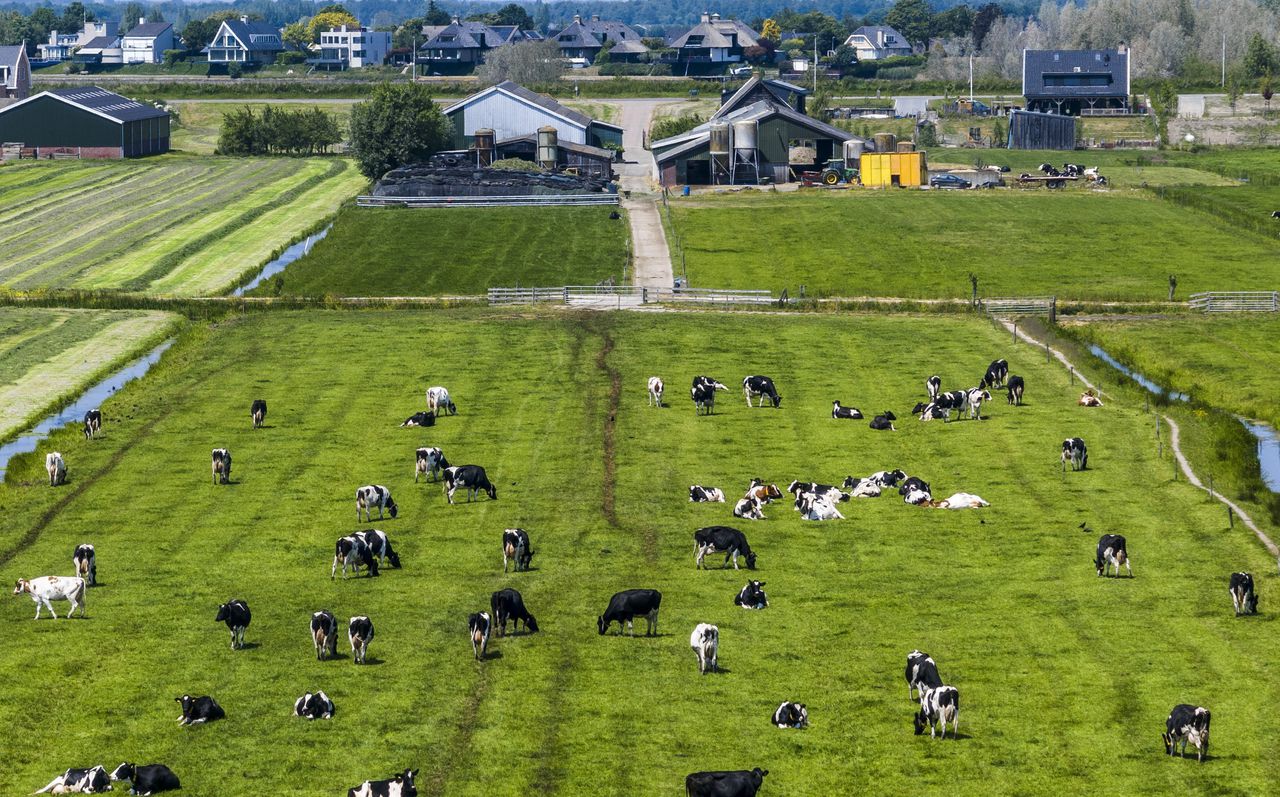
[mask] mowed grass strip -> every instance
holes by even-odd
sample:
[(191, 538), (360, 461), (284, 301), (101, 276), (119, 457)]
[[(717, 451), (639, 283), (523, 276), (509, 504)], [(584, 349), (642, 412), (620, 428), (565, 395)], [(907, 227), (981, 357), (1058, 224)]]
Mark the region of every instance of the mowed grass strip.
[(1152, 301), (1167, 299), (1167, 275), (1178, 274), (1180, 291), (1245, 290), (1269, 283), (1280, 261), (1280, 248), (1265, 238), (1226, 228), (1210, 216), (1170, 205), (1141, 192), (1013, 191), (871, 191), (693, 198), (672, 203), (677, 232), (682, 240), (691, 284), (697, 287), (783, 290), (805, 285), (808, 295), (952, 298), (970, 295), (969, 274), (977, 275), (981, 295), (1055, 295), (1062, 299)]
[[(611, 276), (620, 280), (628, 253), (629, 229), (625, 219), (611, 220), (609, 207), (483, 208), (413, 209), (397, 208), (361, 208), (350, 205), (343, 208), (326, 238), (284, 271), (282, 292), (289, 295), (398, 296), (480, 294), (495, 286), (553, 286), (596, 283)], [(254, 293), (264, 296), (275, 291), (274, 284), (260, 286)]]
[[(0, 790), (31, 790), (77, 761), (134, 759), (169, 763), (192, 795), (326, 794), (406, 766), (421, 767), (421, 794), (679, 794), (690, 770), (765, 766), (769, 794), (904, 793), (1264, 793), (1274, 779), (1268, 721), (1276, 697), (1274, 616), (1235, 620), (1224, 589), (1230, 570), (1253, 570), (1265, 597), (1277, 581), (1266, 553), (1158, 460), (1142, 411), (1114, 403), (1097, 412), (1074, 407), (1079, 386), (984, 322), (957, 319), (690, 314), (580, 315), (455, 312), (273, 313), (190, 330), (146, 379), (128, 385), (103, 410), (120, 422), (95, 442), (70, 429), (50, 440), (72, 463), (72, 483), (59, 491), (40, 486), (39, 454), (15, 463), (0, 496), (0, 579), (66, 572), (75, 543), (95, 542), (102, 586), (90, 591), (87, 621), (32, 621), (31, 601), (14, 599), (2, 610), (10, 632), (0, 663), (10, 675), (0, 718), (11, 734)], [(992, 501), (988, 510), (951, 512), (906, 506), (895, 494), (841, 505), (846, 521), (803, 523), (784, 501), (769, 506), (767, 522), (733, 521), (729, 504), (690, 505), (688, 484), (712, 484), (736, 498), (751, 477), (831, 481), (897, 466), (929, 480), (938, 498), (966, 489)], [(906, 413), (934, 371), (948, 388), (972, 385), (997, 355), (1027, 380), (1027, 406), (987, 405), (988, 420), (921, 424)], [(961, 692), (960, 741), (914, 737), (902, 669), (906, 652), (923, 647)], [(504, 585), (521, 589), (543, 632), (491, 642), (492, 659), (474, 663), (464, 621)], [(413, 448), (439, 444), (454, 464), (484, 464), (500, 499), (447, 507), (438, 485), (412, 483)], [(372, 665), (315, 661), (306, 627), (310, 611), (373, 617)], [(329, 581), (334, 539), (369, 525), (386, 530), (406, 565), (376, 578)], [(665, 592), (657, 639), (597, 636), (594, 620), (615, 590), (658, 588)], [(1214, 710), (1213, 758), (1203, 765), (1163, 757), (1158, 737), (1169, 708), (1184, 701)], [(757, 573), (694, 570), (692, 530), (721, 522), (744, 528), (760, 558)], [(1127, 535), (1136, 578), (1104, 581), (1093, 574), (1093, 547), (1102, 531)], [(430, 429), (399, 428), (432, 383), (448, 385), (461, 411)], [(399, 518), (357, 524), (352, 517), (355, 486), (385, 483), (401, 505)], [(498, 539), (508, 526), (528, 528), (536, 552), (531, 573), (501, 575)], [(232, 652), (214, 609), (230, 597), (246, 598), (255, 612), (247, 650)], [(213, 693), (229, 718), (205, 727), (178, 729), (173, 696)], [(721, 675), (698, 676), (687, 638), (697, 621), (719, 624)], [(745, 408), (739, 380), (752, 372), (774, 376), (784, 400), (780, 410)], [(893, 408), (901, 419), (895, 433), (829, 418), (835, 398), (869, 412)], [(714, 417), (695, 417), (685, 386), (699, 372), (726, 382)], [(294, 698), (319, 687), (339, 705), (334, 721), (310, 723), (289, 716)], [(768, 716), (786, 698), (808, 703), (813, 727), (802, 733), (771, 728)], [(1059, 441), (1075, 434), (1090, 442), (1091, 470), (1062, 474)], [(766, 581), (772, 607), (746, 613), (731, 602), (749, 576)], [(210, 485), (209, 448), (234, 451), (233, 485)], [(668, 408), (645, 407), (645, 379), (666, 378)], [(271, 404), (265, 430), (250, 430), (248, 403), (259, 396)], [(913, 342), (928, 337), (932, 358), (923, 364)]]

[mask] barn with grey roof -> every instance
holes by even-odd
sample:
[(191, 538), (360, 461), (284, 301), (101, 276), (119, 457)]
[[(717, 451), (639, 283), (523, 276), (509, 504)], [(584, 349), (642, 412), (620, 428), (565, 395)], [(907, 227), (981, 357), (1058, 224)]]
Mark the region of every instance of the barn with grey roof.
[(0, 109), (0, 141), (19, 144), (24, 154), (36, 157), (69, 156), (85, 158), (122, 158), (164, 153), (169, 150), (170, 116), (166, 111), (93, 86), (84, 86), (45, 91)]

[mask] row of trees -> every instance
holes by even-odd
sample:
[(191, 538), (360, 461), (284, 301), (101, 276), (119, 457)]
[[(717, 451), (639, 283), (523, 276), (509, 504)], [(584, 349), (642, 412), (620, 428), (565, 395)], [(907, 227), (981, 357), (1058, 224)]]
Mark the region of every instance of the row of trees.
[(342, 134), (334, 117), (317, 108), (291, 110), (265, 105), (259, 113), (250, 108), (240, 108), (226, 114), (218, 143), (219, 154), (244, 156), (255, 155), (310, 155), (327, 153), (329, 149), (342, 141)]

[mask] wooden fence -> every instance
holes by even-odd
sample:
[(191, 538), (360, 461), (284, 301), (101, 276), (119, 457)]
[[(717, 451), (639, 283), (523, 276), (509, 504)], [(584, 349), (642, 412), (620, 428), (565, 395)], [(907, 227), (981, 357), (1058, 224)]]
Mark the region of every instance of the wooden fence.
[(1004, 317), (1034, 315), (1046, 315), (1053, 323), (1056, 319), (1056, 297), (994, 297), (981, 299), (981, 307), (983, 311), (993, 316)]
[(1208, 312), (1280, 312), (1280, 291), (1261, 291), (1259, 292), (1207, 292), (1192, 294), (1187, 304), (1192, 308)]
[(357, 196), (357, 205), (361, 207), (409, 207), (413, 208), (523, 206), (598, 205), (618, 205), (620, 201), (617, 194), (563, 194), (559, 195), (497, 196), (450, 196), (428, 197)]
[(601, 285), (595, 286), (534, 287), (522, 288), (498, 287), (487, 290), (490, 305), (523, 304), (551, 302), (572, 306), (602, 308), (617, 308), (659, 303), (686, 303), (732, 305), (765, 305), (777, 303), (772, 294), (763, 290), (736, 290), (663, 288)]

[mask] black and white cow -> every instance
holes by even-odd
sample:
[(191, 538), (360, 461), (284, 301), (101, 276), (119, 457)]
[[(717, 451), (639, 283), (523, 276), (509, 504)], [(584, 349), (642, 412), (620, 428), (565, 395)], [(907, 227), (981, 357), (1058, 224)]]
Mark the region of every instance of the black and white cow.
[(736, 503), (732, 513), (734, 517), (747, 520), (764, 520), (763, 509), (764, 503), (759, 499), (752, 495), (748, 495)]
[(322, 660), (327, 656), (336, 656), (337, 635), (338, 625), (335, 617), (329, 610), (321, 610), (313, 613), (310, 625), (310, 630), (317, 660)]
[(244, 634), (251, 621), (251, 613), (249, 607), (245, 601), (240, 599), (233, 599), (219, 606), (215, 621), (224, 622), (230, 631), (231, 641), (231, 650), (244, 647)]
[(181, 715), (177, 721), (182, 725), (199, 724), (225, 718), (225, 712), (212, 696), (193, 697), (188, 694), (174, 699), (181, 704)]
[(597, 617), (598, 635), (605, 635), (611, 623), (617, 622), (619, 626), (619, 635), (621, 635), (624, 623), (633, 637), (634, 635), (633, 621), (635, 617), (645, 617), (647, 622), (646, 635), (656, 635), (658, 618), (662, 597), (660, 591), (648, 589), (634, 589), (615, 593), (612, 597), (603, 615)]
[(924, 422), (935, 420), (942, 420), (949, 423), (951, 408), (942, 406), (935, 402), (923, 403), (916, 404), (912, 411), (913, 414), (918, 414), (921, 421)]
[(765, 582), (751, 580), (747, 583), (734, 599), (735, 604), (745, 609), (762, 609), (768, 607), (768, 600), (763, 588)]
[(941, 389), (941, 378), (937, 375), (932, 375), (926, 381), (926, 387), (928, 396), (931, 401), (935, 400), (939, 394)]
[(424, 476), (429, 473), (433, 482), (437, 481), (439, 474), (450, 466), (441, 449), (437, 447), (422, 447), (415, 450), (415, 471), (414, 482), (418, 482), (420, 476)]
[(789, 701), (785, 701), (779, 705), (771, 717), (771, 721), (777, 728), (803, 729), (808, 727), (808, 715), (806, 705)]
[(71, 768), (54, 778), (48, 785), (34, 793), (39, 794), (43, 793), (64, 794), (72, 793), (91, 794), (103, 793), (111, 790), (111, 779), (104, 767), (100, 765), (90, 768)]
[(497, 489), (490, 481), (483, 467), (474, 465), (465, 465), (444, 469), (445, 490), (448, 503), (453, 504), (452, 497), (455, 491), (460, 488), (466, 488), (468, 503), (477, 498), (480, 492), (487, 494), (491, 500), (497, 500)]
[(231, 475), (232, 459), (228, 449), (222, 448), (212, 449), (212, 457), (211, 461), (212, 473), (212, 480), (214, 484), (228, 484)]
[(100, 409), (92, 409), (86, 412), (83, 421), (83, 429), (86, 439), (93, 438), (100, 431), (102, 419), (102, 415)]
[(150, 795), (158, 792), (181, 789), (180, 779), (170, 768), (162, 764), (137, 765), (130, 763), (123, 763), (110, 773), (111, 780), (125, 783), (129, 788), (129, 794)]
[(367, 521), (371, 521), (371, 510), (375, 507), (379, 509), (379, 520), (383, 519), (384, 508), (393, 520), (398, 514), (398, 508), (390, 493), (389, 489), (381, 485), (365, 485), (356, 490), (357, 519), (359, 523), (362, 517)]
[(502, 540), (504, 574), (508, 569), (508, 563), (512, 561), (516, 572), (529, 571), (531, 559), (535, 552), (531, 548), (530, 538), (524, 529), (514, 528), (504, 529)]
[(1013, 375), (1008, 377), (1006, 385), (1007, 391), (1007, 400), (1009, 405), (1021, 405), (1023, 402), (1023, 396), (1025, 388), (1024, 378), (1021, 376)]
[(389, 562), (392, 569), (398, 569), (402, 566), (398, 553), (394, 551), (386, 534), (379, 529), (369, 529), (356, 532), (352, 535), (364, 543), (372, 556), (377, 558), (379, 567), (383, 567)]
[(906, 473), (900, 469), (896, 469), (891, 471), (881, 471), (871, 474), (865, 481), (870, 481), (883, 489), (895, 488), (899, 482), (907, 478)]
[(790, 483), (786, 491), (791, 494), (798, 500), (803, 495), (808, 493), (827, 500), (832, 503), (850, 500), (850, 496), (832, 485), (809, 482), (801, 482), (797, 480)]
[(648, 404), (659, 408), (663, 407), (663, 402), (664, 384), (661, 378), (657, 376), (653, 376), (648, 379)]
[(737, 560), (740, 556), (745, 557), (747, 569), (756, 570), (756, 555), (751, 550), (744, 533), (739, 530), (724, 526), (713, 526), (698, 529), (694, 534), (695, 541), (696, 567), (702, 569), (704, 557), (708, 554), (724, 552), (726, 554), (723, 567), (727, 568), (731, 558), (735, 570), (739, 569)]
[(507, 621), (513, 622), (513, 632), (518, 634), (520, 625), (524, 623), (526, 633), (537, 633), (539, 629), (535, 618), (526, 608), (520, 591), (508, 588), (491, 593), (491, 608), (493, 620), (497, 625), (499, 636), (505, 637)]
[(719, 634), (717, 626), (706, 623), (699, 623), (691, 633), (690, 642), (691, 647), (698, 659), (700, 674), (704, 675), (712, 671), (718, 671), (718, 646)]
[(723, 491), (719, 488), (696, 485), (689, 486), (689, 498), (690, 502), (717, 502), (721, 503), (725, 502), (725, 497)]
[(1167, 754), (1173, 756), (1180, 742), (1182, 747), (1177, 753), (1184, 757), (1186, 745), (1189, 740), (1197, 752), (1197, 758), (1201, 763), (1209, 753), (1209, 735), (1211, 714), (1208, 709), (1187, 704), (1178, 704), (1171, 712), (1166, 721), (1166, 731), (1162, 736)]
[(368, 646), (374, 637), (374, 625), (368, 616), (353, 616), (349, 622), (348, 631), (349, 641), (353, 654), (353, 661), (357, 664), (363, 664), (366, 660)]
[(859, 479), (849, 475), (842, 484), (843, 488), (849, 491), (848, 494), (851, 498), (864, 498), (877, 497), (882, 494), (882, 489), (880, 485), (870, 478), (864, 479)]
[(691, 397), (695, 405), (695, 412), (709, 415), (714, 413), (715, 394), (717, 390), (727, 390), (727, 386), (710, 377), (704, 376), (695, 376), (692, 381), (691, 390)]
[(407, 418), (400, 426), (403, 427), (434, 427), (436, 420), (436, 414), (433, 412), (417, 412)]
[(491, 619), (489, 614), (485, 612), (478, 612), (470, 615), (468, 619), (469, 634), (476, 660), (483, 660), (487, 654), (487, 644), (491, 629)]
[(87, 586), (96, 586), (96, 560), (95, 549), (92, 544), (85, 543), (77, 546), (73, 553), (73, 565), (76, 576), (85, 580)]
[(707, 771), (692, 773), (685, 778), (686, 797), (755, 797), (761, 787), (764, 778), (769, 772), (758, 767), (751, 770), (723, 771)]
[(1257, 614), (1257, 597), (1254, 586), (1254, 581), (1252, 575), (1246, 572), (1235, 572), (1230, 575), (1229, 586), (1229, 592), (1231, 596), (1236, 617), (1245, 614)]
[(365, 566), (368, 577), (375, 577), (379, 575), (379, 564), (368, 544), (362, 537), (353, 534), (340, 538), (335, 545), (335, 554), (331, 571), (331, 580), (335, 579), (338, 567), (340, 566), (345, 580), (348, 568), (358, 575), (360, 566)]
[(1066, 469), (1066, 465), (1069, 461), (1073, 471), (1081, 471), (1087, 468), (1088, 455), (1086, 444), (1080, 437), (1063, 439), (1062, 447), (1061, 460), (1064, 471)]
[(919, 650), (913, 650), (907, 657), (905, 675), (909, 691), (909, 699), (914, 700), (922, 698), (926, 690), (942, 687), (943, 683), (938, 672), (935, 661), (926, 653)]
[(968, 411), (968, 415), (970, 419), (981, 419), (981, 406), (984, 401), (992, 401), (992, 396), (990, 392), (981, 388), (975, 388), (968, 391), (966, 397), (966, 404)]
[(1114, 568), (1116, 577), (1119, 577), (1119, 569), (1122, 565), (1128, 571), (1128, 575), (1132, 577), (1131, 565), (1127, 554), (1126, 539), (1123, 535), (1104, 534), (1099, 539), (1096, 552), (1095, 563), (1097, 573), (1100, 577), (1106, 575), (1110, 568)]
[(55, 487), (66, 483), (67, 468), (65, 461), (61, 453), (54, 451), (46, 454), (46, 469), (50, 486)]
[(920, 701), (921, 707), (914, 717), (914, 726), (916, 735), (921, 735), (925, 727), (929, 727), (931, 738), (935, 738), (935, 729), (941, 729), (941, 737), (945, 739), (948, 720), (952, 723), (953, 739), (958, 733), (959, 694), (955, 687), (943, 685), (935, 688), (926, 688)]
[(1009, 368), (1007, 360), (999, 359), (990, 364), (980, 383), (979, 387), (983, 388), (998, 387), (1003, 386), (1008, 375)]
[(294, 710), (295, 716), (304, 717), (311, 720), (322, 719), (331, 719), (336, 710), (334, 703), (322, 690), (314, 693), (308, 692), (295, 701)]
[(376, 781), (370, 780), (365, 782), (359, 786), (349, 789), (347, 797), (416, 797), (417, 793), (415, 784), (415, 780), (418, 770), (406, 770), (390, 778)]
[(870, 428), (874, 430), (885, 430), (896, 431), (893, 422), (896, 421), (896, 416), (890, 411), (887, 410), (872, 419), (869, 424)]
[(457, 407), (451, 398), (449, 392), (446, 388), (439, 386), (435, 386), (427, 389), (426, 396), (428, 411), (438, 416), (446, 412), (450, 415), (456, 415), (457, 411)]
[(833, 401), (833, 405), (831, 417), (834, 419), (861, 419), (864, 417), (860, 410), (850, 407), (845, 407), (838, 401)]
[(267, 413), (267, 404), (265, 400), (261, 399), (254, 399), (251, 404), (251, 416), (253, 428), (257, 429), (262, 427)]
[(845, 519), (832, 502), (825, 498), (812, 493), (801, 493), (796, 500), (796, 509), (804, 520), (818, 521)]
[(919, 477), (912, 476), (903, 480), (898, 487), (898, 493), (904, 497), (913, 492), (920, 491), (931, 493), (931, 488), (929, 484)]
[(758, 375), (744, 377), (743, 384), (743, 391), (748, 407), (752, 407), (752, 398), (758, 399), (757, 406), (763, 406), (764, 401), (768, 399), (774, 408), (779, 408), (782, 398), (778, 393), (770, 377)]

